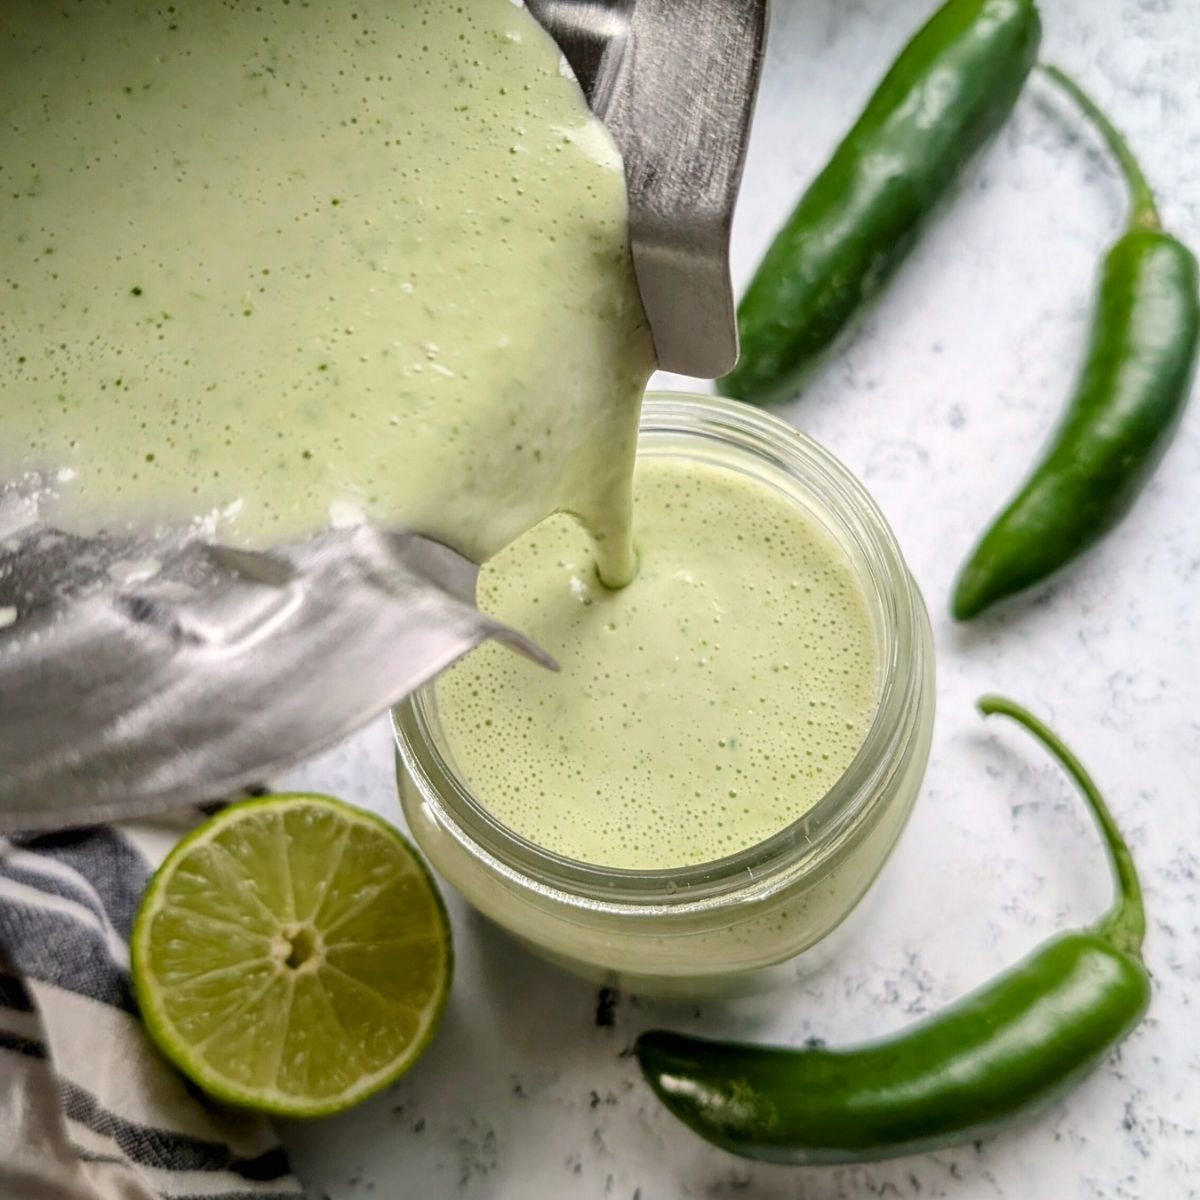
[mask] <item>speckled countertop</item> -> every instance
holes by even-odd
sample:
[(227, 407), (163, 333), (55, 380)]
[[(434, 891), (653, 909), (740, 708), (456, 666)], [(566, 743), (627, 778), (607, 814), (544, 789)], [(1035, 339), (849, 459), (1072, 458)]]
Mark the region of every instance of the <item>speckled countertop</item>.
[[(410, 1075), (385, 1094), (345, 1117), (288, 1131), (295, 1165), (318, 1199), (679, 1200), (686, 1197), (821, 1200), (873, 1196), (1062, 1200), (1200, 1197), (1200, 447), (1200, 408), (1194, 409), (1150, 491), (1122, 527), (1069, 578), (996, 617), (959, 630), (944, 615), (953, 571), (1035, 454), (1068, 390), (1082, 346), (1096, 261), (1123, 219), (1122, 190), (1069, 109), (1035, 81), (1008, 126), (854, 338), (788, 414), (860, 474), (892, 522), (932, 611), (939, 658), (938, 716), (928, 780), (907, 833), (867, 902), (858, 938), (823, 972), (767, 997), (691, 1008), (606, 996), (531, 957), (450, 896), (458, 955), (457, 983), (440, 1037)], [(1147, 957), (1158, 986), (1149, 1018), (1111, 1061), (1044, 1118), (973, 1147), (860, 1168), (795, 1169), (748, 1164), (704, 1145), (657, 1106), (624, 1051), (641, 1029), (663, 1022), (688, 1030), (797, 1042), (814, 1035), (837, 1043), (883, 1034), (971, 989), (1056, 930), (1093, 919), (1109, 901), (1109, 882), (1089, 819), (1063, 776), (1016, 727), (975, 717), (971, 701), (984, 690), (1003, 690), (1052, 718), (1107, 790), (1141, 864), (1150, 919)], [(932, 6), (929, 0), (777, 0), (767, 70), (736, 232), (736, 272), (744, 279), (777, 223), (852, 118), (899, 46)], [(1132, 136), (1173, 230), (1200, 246), (1200, 0), (1043, 0), (1046, 55), (1079, 73)], [(397, 818), (389, 734), (383, 721), (295, 777)]]

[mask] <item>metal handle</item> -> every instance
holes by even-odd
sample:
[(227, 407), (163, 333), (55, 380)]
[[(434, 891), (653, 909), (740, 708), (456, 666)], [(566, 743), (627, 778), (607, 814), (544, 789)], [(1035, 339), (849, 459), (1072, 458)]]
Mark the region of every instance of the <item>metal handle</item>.
[(738, 354), (736, 313), (729, 268), (729, 239), (764, 52), (769, 0), (528, 0), (532, 12), (557, 41), (576, 74), (594, 112), (606, 123), (623, 155), (629, 194), (631, 239), (635, 269), (661, 368), (710, 379), (732, 369)]

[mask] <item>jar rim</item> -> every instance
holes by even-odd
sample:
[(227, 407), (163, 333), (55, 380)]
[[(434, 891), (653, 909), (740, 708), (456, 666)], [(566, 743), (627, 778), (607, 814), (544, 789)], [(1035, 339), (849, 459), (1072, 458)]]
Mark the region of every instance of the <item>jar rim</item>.
[(656, 438), (694, 439), (765, 462), (810, 490), (860, 552), (860, 578), (882, 608), (884, 636), (879, 669), (881, 683), (875, 711), (865, 737), (845, 771), (810, 809), (766, 839), (710, 862), (663, 868), (619, 868), (579, 861), (539, 846), (497, 820), (476, 797), (439, 748), (433, 730), (437, 715), (433, 684), (427, 684), (393, 708), (393, 727), (401, 764), (448, 831), (495, 870), (533, 889), (554, 892), (569, 900), (643, 908), (717, 901), (760, 884), (767, 886), (782, 873), (806, 872), (836, 852), (850, 831), (878, 804), (915, 725), (914, 710), (920, 702), (923, 606), (894, 535), (878, 506), (851, 472), (819, 443), (775, 415), (720, 396), (652, 391), (645, 396), (639, 430), (639, 449)]

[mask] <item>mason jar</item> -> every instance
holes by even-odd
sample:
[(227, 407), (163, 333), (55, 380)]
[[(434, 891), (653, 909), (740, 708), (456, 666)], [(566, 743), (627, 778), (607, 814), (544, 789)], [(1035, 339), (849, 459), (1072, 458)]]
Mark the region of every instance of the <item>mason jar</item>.
[(394, 710), (401, 803), (414, 838), (437, 871), (477, 909), (539, 954), (586, 978), (631, 991), (689, 997), (754, 991), (824, 960), (831, 938), (864, 897), (897, 842), (918, 794), (928, 757), (934, 710), (934, 655), (928, 613), (892, 533), (874, 502), (848, 470), (813, 440), (768, 413), (713, 396), (650, 394), (644, 405), (638, 443), (638, 459), (684, 458), (740, 472), (782, 493), (819, 523), (845, 552), (866, 599), (877, 647), (877, 701), (866, 737), (847, 769), (822, 798), (799, 818), (758, 844), (708, 863), (659, 869), (617, 869), (570, 859), (537, 846), (493, 818), (457, 768), (440, 727), (436, 683), (417, 691)]

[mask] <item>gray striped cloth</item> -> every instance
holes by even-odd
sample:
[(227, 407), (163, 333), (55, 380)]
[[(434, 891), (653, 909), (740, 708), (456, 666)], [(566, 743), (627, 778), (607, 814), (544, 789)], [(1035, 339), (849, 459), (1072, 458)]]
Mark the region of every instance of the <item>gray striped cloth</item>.
[(186, 828), (184, 821), (165, 821), (0, 838), (0, 1200), (282, 1200), (302, 1195), (284, 1153), (265, 1121), (224, 1110), (207, 1100), (160, 1056), (143, 1032), (130, 985), (128, 939), (142, 892), (151, 872)]

